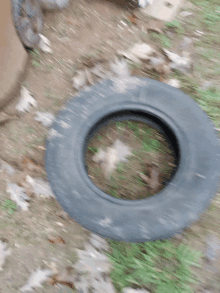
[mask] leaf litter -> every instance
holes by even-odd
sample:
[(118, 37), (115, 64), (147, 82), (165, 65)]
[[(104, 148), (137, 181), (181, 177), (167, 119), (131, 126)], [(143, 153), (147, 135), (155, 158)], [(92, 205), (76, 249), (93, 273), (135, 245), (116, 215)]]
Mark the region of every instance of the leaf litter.
[(11, 183), (7, 183), (7, 187), (6, 192), (8, 192), (10, 195), (10, 199), (16, 203), (19, 208), (21, 208), (22, 211), (28, 211), (29, 209), (29, 204), (27, 201), (31, 200), (30, 199), (26, 193), (24, 188), (17, 185), (18, 184)]
[(12, 176), (16, 174), (17, 172), (17, 170), (9, 164), (3, 160), (0, 159), (0, 170), (1, 172), (5, 172)]
[(27, 280), (27, 284), (23, 286), (20, 290), (22, 292), (34, 292), (32, 291), (36, 288), (40, 288), (44, 287), (41, 285), (50, 278), (49, 277), (53, 275), (53, 273), (51, 270), (41, 269), (40, 268), (38, 269), (32, 273), (28, 281)]
[(36, 107), (38, 106), (38, 104), (37, 102), (30, 93), (23, 85), (21, 88), (20, 94), (20, 98), (18, 104), (16, 105), (16, 109), (17, 111), (22, 113), (27, 112), (29, 112), (31, 106)]
[(40, 196), (44, 198), (53, 198), (55, 197), (50, 186), (49, 182), (45, 180), (36, 178), (32, 178), (31, 176), (27, 175), (26, 178), (27, 183), (29, 183), (33, 190), (33, 192), (36, 196)]
[[(87, 275), (79, 276), (75, 283), (75, 287), (79, 290), (83, 290), (83, 292), (109, 293), (115, 293), (116, 291), (109, 277), (104, 277), (104, 274), (109, 274), (111, 270), (112, 265), (106, 255), (97, 251), (91, 244), (87, 243), (85, 245), (85, 250), (77, 250), (78, 255), (79, 259), (74, 268), (81, 273), (87, 272)], [(91, 237), (94, 238), (93, 234)]]
[(131, 155), (132, 154), (131, 149), (131, 148), (119, 140), (116, 140), (112, 145), (111, 147), (107, 147), (106, 150), (99, 148), (98, 152), (92, 157), (92, 160), (97, 163), (101, 164), (101, 167), (103, 171), (105, 178), (109, 180), (111, 175), (117, 166), (118, 162), (127, 162), (127, 157)]
[(8, 247), (7, 243), (3, 241), (0, 240), (0, 271), (4, 270), (3, 269), (3, 265), (4, 267), (7, 256), (9, 256), (11, 253), (11, 249), (9, 248)]
[(40, 38), (39, 47), (43, 52), (52, 54), (53, 52), (51, 48), (51, 44), (50, 40), (43, 35), (41, 34), (39, 34)]
[(41, 112), (37, 111), (36, 113), (36, 117), (34, 119), (39, 122), (43, 124), (42, 125), (46, 127), (50, 127), (55, 119), (55, 115), (51, 114), (53, 113), (47, 112)]

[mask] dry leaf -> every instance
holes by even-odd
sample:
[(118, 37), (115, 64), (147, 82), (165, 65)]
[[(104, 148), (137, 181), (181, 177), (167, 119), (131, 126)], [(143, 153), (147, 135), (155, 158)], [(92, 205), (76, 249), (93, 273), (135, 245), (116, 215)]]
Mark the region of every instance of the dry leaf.
[(6, 257), (11, 254), (11, 249), (7, 249), (7, 243), (0, 240), (0, 271), (4, 270), (3, 269), (3, 267), (5, 263)]
[(191, 69), (191, 60), (188, 52), (183, 52), (183, 56), (179, 56), (179, 55), (170, 51), (166, 49), (163, 49), (164, 52), (167, 56), (172, 62), (170, 64), (170, 68), (178, 70), (183, 73), (185, 73)]
[(102, 272), (109, 273), (111, 269), (112, 265), (107, 256), (103, 253), (98, 252), (91, 244), (87, 243), (85, 245), (85, 250), (81, 250), (77, 249), (77, 251), (79, 259), (77, 263), (74, 266), (75, 269), (81, 272), (88, 272), (95, 275), (96, 274)]
[(109, 72), (105, 70), (103, 66), (101, 64), (97, 64), (96, 66), (91, 69), (91, 73), (92, 73), (96, 76), (103, 79), (109, 76), (110, 74)]
[(149, 60), (151, 55), (156, 51), (149, 45), (145, 43), (138, 43), (136, 44), (126, 52), (120, 51), (119, 50), (118, 54), (123, 56), (132, 61), (136, 63), (140, 63), (142, 59), (143, 60)]
[(46, 53), (52, 53), (51, 44), (51, 42), (46, 37), (41, 34), (39, 34), (40, 38), (40, 40), (39, 45), (38, 45), (41, 50)]
[(51, 126), (54, 120), (55, 120), (55, 116), (52, 113), (48, 112), (41, 112), (37, 111), (36, 114), (37, 115), (34, 119), (37, 121), (42, 123), (43, 125), (43, 126), (47, 127)]
[(137, 23), (137, 18), (135, 14), (133, 12), (132, 14), (128, 16), (128, 20), (132, 23), (136, 25)]
[(17, 170), (9, 164), (6, 162), (0, 159), (0, 171), (5, 172), (12, 176), (17, 173)]
[(16, 110), (19, 112), (29, 112), (30, 108), (30, 106), (37, 107), (38, 105), (37, 101), (36, 101), (27, 89), (23, 86), (22, 87), (20, 93), (20, 98), (18, 104), (16, 106)]
[(179, 80), (175, 79), (170, 79), (168, 80), (163, 82), (171, 86), (176, 88), (180, 88), (181, 86), (181, 84)]
[(109, 65), (111, 69), (115, 76), (123, 78), (129, 77), (131, 75), (130, 70), (126, 61), (122, 59), (123, 60), (118, 60), (116, 59), (115, 61), (110, 63)]
[(148, 5), (152, 5), (153, 1), (154, 0), (138, 0), (138, 3), (141, 8), (144, 8)]
[(162, 55), (154, 57), (152, 57), (150, 59), (149, 65), (150, 65), (149, 69), (156, 71), (156, 72), (164, 75), (168, 75), (170, 72), (170, 68), (168, 64), (167, 65), (166, 60), (164, 56)]
[(99, 148), (98, 152), (97, 152), (93, 155), (92, 160), (97, 163), (100, 163), (105, 160), (106, 154), (106, 153), (103, 149)]
[(149, 184), (150, 180), (150, 178), (144, 174), (140, 172), (138, 172), (138, 173), (142, 180), (148, 184)]
[(33, 178), (30, 176), (26, 176), (26, 180), (31, 186), (33, 190), (33, 192), (36, 196), (40, 196), (46, 198), (54, 197), (54, 195), (51, 189), (49, 182), (46, 181), (42, 179)]
[(57, 214), (56, 215), (66, 220), (66, 218), (67, 220), (69, 216), (66, 212), (62, 211), (59, 211), (55, 213)]
[(89, 82), (89, 84), (93, 85), (94, 83), (91, 72), (86, 68), (85, 70), (88, 82)]
[(96, 249), (107, 250), (109, 249), (109, 246), (106, 240), (103, 238), (93, 233), (91, 233), (90, 238), (89, 242), (90, 240), (90, 242)]
[(153, 31), (159, 33), (161, 33), (162, 35), (164, 27), (165, 26), (163, 21), (159, 20), (151, 20), (148, 24), (147, 30), (149, 31)]
[(103, 170), (105, 178), (109, 180), (112, 173), (116, 167), (118, 160), (118, 151), (115, 149), (111, 147), (108, 147), (106, 151), (105, 161), (103, 162), (102, 162), (101, 166)]
[(156, 165), (152, 164), (152, 165), (148, 167), (150, 174), (150, 180), (149, 184), (150, 188), (155, 189), (160, 185), (159, 180), (159, 169)]
[(184, 18), (185, 17), (192, 15), (192, 13), (187, 11), (183, 11), (179, 13), (180, 16)]
[(62, 275), (58, 275), (60, 274), (57, 275), (51, 279), (51, 283), (52, 285), (56, 285), (58, 283), (68, 287), (72, 289), (75, 289), (75, 287), (73, 283), (74, 282), (69, 281), (62, 277)]
[(51, 270), (44, 270), (38, 269), (37, 271), (32, 273), (26, 285), (19, 290), (22, 292), (32, 292), (35, 288), (39, 287), (43, 287), (42, 284), (43, 283), (53, 274)]
[(159, 180), (159, 171), (158, 167), (154, 164), (150, 165), (148, 165), (148, 170), (150, 174), (150, 177), (149, 177), (142, 173), (138, 172), (139, 175), (142, 179), (144, 181), (148, 184), (151, 189), (155, 190), (160, 185)]
[(53, 244), (66, 244), (65, 240), (61, 237), (59, 236), (55, 237), (48, 238), (48, 241)]
[(132, 149), (119, 140), (117, 140), (113, 143), (112, 148), (113, 148), (117, 150), (118, 154), (118, 160), (121, 162), (127, 162), (127, 157), (131, 155), (132, 155)]
[(41, 172), (43, 171), (41, 170), (43, 170), (41, 166), (36, 165), (32, 160), (25, 156), (22, 159), (22, 166), (24, 170), (32, 171)]
[(78, 71), (76, 76), (72, 78), (73, 83), (73, 87), (77, 90), (79, 90), (84, 86), (86, 85), (87, 80), (87, 76), (85, 71), (84, 70), (80, 70)]
[(11, 183), (7, 183), (7, 187), (6, 192), (8, 192), (10, 195), (10, 199), (16, 203), (18, 207), (19, 207), (23, 210), (21, 211), (28, 211), (29, 207), (29, 203), (26, 201), (30, 199), (29, 198), (25, 192), (25, 190), (24, 188), (17, 185), (18, 184)]

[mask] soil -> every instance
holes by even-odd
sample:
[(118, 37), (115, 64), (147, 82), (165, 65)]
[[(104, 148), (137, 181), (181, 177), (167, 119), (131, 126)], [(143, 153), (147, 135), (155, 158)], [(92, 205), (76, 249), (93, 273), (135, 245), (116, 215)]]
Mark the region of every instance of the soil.
[[(74, 96), (77, 92), (73, 89), (71, 79), (79, 68), (84, 66), (81, 61), (83, 57), (87, 57), (91, 60), (101, 60), (106, 63), (114, 58), (118, 50), (125, 50), (135, 43), (146, 42), (156, 46), (149, 36), (146, 29), (149, 18), (139, 10), (136, 14), (140, 25), (135, 25), (128, 21), (129, 11), (110, 2), (90, 1), (80, 0), (82, 1), (70, 1), (70, 6), (67, 10), (52, 12), (45, 12), (44, 17), (45, 24), (44, 34), (52, 43), (53, 54), (46, 54), (38, 50), (29, 53), (30, 57), (28, 69), (23, 83), (33, 95), (38, 103), (38, 111), (48, 111), (56, 114), (69, 98)], [(70, 218), (64, 219), (60, 218), (59, 214), (62, 210), (55, 199), (42, 199), (34, 196), (30, 202), (31, 207), (29, 212), (22, 212), (17, 210), (12, 213), (3, 207), (9, 198), (6, 188), (7, 182), (11, 180), (10, 176), (0, 172), (0, 238), (6, 239), (12, 251), (12, 255), (8, 257), (0, 275), (0, 292), (9, 293), (16, 293), (25, 283), (31, 273), (41, 266), (47, 268), (49, 263), (55, 262), (59, 270), (74, 263), (76, 258), (75, 248), (81, 248), (88, 237), (88, 232)], [(35, 120), (35, 109), (31, 109), (31, 111), (0, 127), (0, 140), (1, 152), (0, 157), (18, 168), (22, 169), (21, 163), (24, 156), (34, 160), (38, 165), (44, 166), (45, 143), (48, 130)], [(206, 247), (206, 239), (210, 234), (220, 238), (220, 231), (219, 227), (220, 219), (220, 197), (218, 193), (210, 207), (201, 217), (199, 221), (186, 230), (179, 240), (200, 251), (204, 251)], [(214, 293), (220, 293), (220, 259), (216, 258), (215, 264), (211, 264), (211, 268), (215, 268), (215, 273), (206, 266), (206, 259), (202, 258), (201, 268), (196, 268), (196, 273), (200, 281), (194, 288), (195, 293), (204, 293), (208, 291)], [(139, 67), (134, 65), (131, 69), (133, 74), (145, 77), (150, 77), (163, 80), (163, 76), (152, 70), (139, 71)], [(14, 100), (4, 109), (5, 113), (12, 115), (16, 114), (15, 107), (18, 101), (19, 91)], [(63, 292), (64, 289), (47, 285), (43, 288), (39, 288), (35, 292)], [(48, 238), (55, 236), (62, 237), (66, 243), (63, 247), (49, 242)], [(206, 71), (209, 64), (200, 61), (199, 65)], [(190, 19), (186, 25), (186, 33), (193, 34), (190, 30)], [(193, 5), (184, 7), (186, 10), (193, 9), (196, 16), (196, 9)], [(189, 92), (192, 87), (183, 87), (183, 91)], [(194, 29), (203, 30), (199, 26)], [(195, 55), (194, 61), (198, 60)], [(141, 165), (139, 171), (143, 170)]]
[[(135, 200), (149, 197), (161, 191), (165, 186), (167, 181), (171, 176), (174, 167), (175, 157), (171, 154), (173, 153), (164, 137), (155, 129), (142, 122), (128, 121), (121, 122), (111, 122), (106, 126), (101, 128), (88, 143), (88, 150), (86, 158), (86, 162), (88, 169), (88, 174), (97, 187), (98, 187), (103, 191), (117, 198)], [(111, 147), (112, 145), (118, 138), (121, 141), (132, 149), (131, 155), (127, 157), (128, 162), (119, 162), (113, 171), (109, 180), (105, 178), (101, 164), (97, 163), (92, 160), (94, 153), (100, 149), (100, 148), (106, 150), (106, 147)], [(139, 173), (145, 174), (151, 179), (151, 169), (155, 168), (156, 176), (154, 186), (152, 189), (150, 182), (146, 182), (140, 177)]]

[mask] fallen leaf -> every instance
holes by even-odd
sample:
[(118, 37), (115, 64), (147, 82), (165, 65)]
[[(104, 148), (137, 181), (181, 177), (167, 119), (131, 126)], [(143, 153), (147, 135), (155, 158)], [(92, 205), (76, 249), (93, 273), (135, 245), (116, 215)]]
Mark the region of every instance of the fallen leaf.
[(55, 120), (55, 116), (52, 113), (48, 112), (41, 112), (37, 111), (36, 114), (37, 115), (34, 119), (37, 121), (42, 123), (43, 125), (43, 126), (47, 127), (51, 126), (54, 120)]
[(59, 236), (55, 237), (48, 238), (48, 241), (53, 244), (66, 244), (65, 240), (61, 237)]
[(149, 59), (150, 55), (156, 51), (149, 45), (145, 43), (137, 43), (139, 44), (135, 44), (130, 50), (130, 53), (136, 56), (137, 58), (145, 60)]
[(65, 280), (62, 276), (58, 274), (58, 275), (52, 278), (51, 280), (51, 284), (54, 285), (58, 284), (58, 283), (68, 287), (72, 289), (75, 289), (75, 287), (73, 283), (73, 282)]
[(136, 25), (137, 23), (137, 18), (135, 14), (133, 12), (132, 14), (128, 16), (128, 20), (132, 23)]
[(37, 196), (39, 196), (47, 198), (53, 197), (54, 199), (54, 195), (51, 189), (49, 182), (42, 179), (32, 178), (32, 177), (27, 175), (26, 178), (27, 183), (29, 183), (31, 185), (33, 189), (33, 193)]
[(181, 84), (179, 80), (175, 79), (170, 79), (163, 82), (171, 86), (176, 88), (180, 88), (181, 86)]
[(38, 45), (41, 50), (46, 53), (53, 53), (52, 49), (51, 48), (51, 43), (48, 38), (47, 38), (41, 34), (39, 34), (40, 38), (40, 40), (39, 45)]
[(111, 69), (115, 76), (123, 78), (129, 77), (131, 75), (130, 70), (126, 61), (124, 60), (118, 60), (116, 59), (115, 61), (110, 63), (109, 65)]
[(159, 168), (154, 164), (152, 164), (152, 165), (148, 167), (150, 174), (150, 180), (149, 184), (150, 188), (155, 189), (160, 185), (159, 180)]
[(148, 170), (150, 174), (150, 177), (149, 177), (142, 173), (138, 172), (139, 175), (142, 179), (144, 181), (148, 184), (151, 189), (155, 190), (160, 185), (159, 180), (159, 171), (158, 167), (154, 164), (150, 165), (148, 165)]
[(104, 250), (108, 250), (109, 248), (109, 246), (106, 240), (103, 238), (93, 233), (91, 233), (89, 242), (97, 249)]
[(89, 82), (89, 84), (93, 85), (94, 83), (91, 72), (86, 68), (85, 70), (88, 82)]
[(148, 24), (147, 29), (149, 31), (158, 32), (156, 33), (162, 34), (163, 32), (164, 26), (165, 26), (163, 21), (159, 20), (150, 20)]
[(118, 161), (123, 162), (127, 162), (127, 157), (131, 155), (132, 155), (132, 149), (119, 140), (117, 140), (113, 143), (112, 148), (113, 148), (117, 150), (118, 156)]
[(8, 192), (10, 195), (10, 199), (16, 203), (18, 207), (19, 207), (23, 210), (21, 211), (28, 211), (29, 207), (29, 203), (27, 201), (30, 199), (25, 192), (25, 190), (24, 188), (17, 185), (18, 184), (11, 183), (7, 183), (7, 187), (6, 192)]
[(138, 0), (138, 3), (141, 8), (144, 8), (148, 5), (152, 5), (153, 1), (154, 0)]
[(106, 151), (106, 153), (105, 160), (101, 163), (101, 167), (102, 167), (104, 173), (104, 177), (109, 180), (112, 173), (116, 167), (117, 166), (118, 158), (118, 151), (115, 149), (111, 147), (108, 147)]
[(30, 106), (37, 107), (38, 105), (37, 101), (36, 101), (27, 89), (23, 86), (22, 87), (20, 93), (20, 98), (18, 104), (16, 106), (16, 110), (19, 112), (29, 112), (30, 108)]
[(6, 257), (11, 254), (11, 250), (9, 247), (7, 250), (7, 243), (0, 240), (0, 271), (4, 270), (3, 269), (3, 267), (5, 263)]
[(126, 52), (122, 51), (118, 51), (118, 54), (123, 56), (132, 61), (136, 63), (140, 63), (142, 59), (143, 60), (149, 60), (151, 55), (155, 52), (155, 51), (151, 46), (145, 43), (138, 43), (136, 44)]
[(76, 249), (78, 256), (79, 260), (77, 262), (74, 266), (75, 269), (81, 272), (88, 272), (92, 274), (96, 274), (102, 272), (109, 273), (111, 269), (112, 265), (107, 256), (103, 253), (98, 252), (91, 244), (87, 243), (85, 245), (85, 250), (82, 250)]
[(41, 172), (43, 171), (41, 170), (43, 170), (41, 166), (36, 165), (31, 159), (25, 156), (22, 159), (22, 166), (24, 170), (32, 171)]
[(51, 270), (44, 270), (38, 269), (37, 271), (32, 273), (26, 285), (21, 288), (20, 291), (23, 292), (31, 292), (36, 288), (43, 287), (42, 284), (43, 283), (53, 274)]
[(184, 18), (185, 17), (192, 15), (193, 15), (193, 14), (187, 11), (183, 11), (179, 13), (180, 16)]
[(76, 76), (72, 78), (73, 83), (73, 87), (77, 90), (79, 90), (84, 86), (86, 85), (87, 80), (87, 76), (85, 71), (84, 70), (80, 70), (78, 71)]
[(0, 170), (1, 172), (5, 172), (12, 176), (17, 173), (17, 170), (9, 164), (6, 162), (0, 159)]
[(149, 184), (150, 180), (150, 178), (144, 174), (140, 172), (138, 172), (138, 173), (142, 180), (148, 184)]
[(103, 79), (109, 76), (110, 74), (111, 73), (107, 72), (101, 64), (97, 64), (96, 66), (91, 69), (91, 73), (92, 73), (96, 76)]
[(95, 65), (96, 64), (103, 61), (103, 60), (100, 59), (102, 58), (96, 58), (88, 56), (84, 56), (80, 58), (82, 59), (80, 60), (82, 64), (83, 65), (90, 68), (94, 67)]
[(56, 215), (62, 218), (62, 219), (66, 219), (64, 220), (68, 219), (69, 215), (65, 212), (63, 211), (59, 211), (55, 213), (57, 214)]
[(97, 163), (100, 163), (105, 160), (106, 153), (103, 149), (99, 148), (98, 152), (97, 152), (93, 155), (92, 160)]
[(151, 57), (149, 63), (150, 66), (149, 69), (156, 71), (156, 72), (164, 75), (168, 75), (170, 73), (170, 69), (167, 63), (166, 64), (166, 60), (165, 57), (161, 55), (162, 56)]
[(188, 52), (183, 52), (183, 55), (185, 56), (180, 56), (177, 54), (170, 51), (166, 49), (163, 49), (164, 52), (167, 56), (172, 62), (170, 63), (170, 67), (173, 69), (179, 70), (180, 72), (185, 73), (190, 69), (191, 69), (191, 60)]

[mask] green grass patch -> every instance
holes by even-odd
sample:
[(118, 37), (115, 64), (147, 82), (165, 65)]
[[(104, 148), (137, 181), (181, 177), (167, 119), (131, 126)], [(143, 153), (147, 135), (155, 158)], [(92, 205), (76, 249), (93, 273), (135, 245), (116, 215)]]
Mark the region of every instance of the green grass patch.
[(15, 212), (17, 208), (16, 204), (12, 201), (8, 199), (2, 204), (2, 209), (6, 210), (6, 212), (10, 215), (14, 214), (14, 212)]
[(199, 261), (201, 256), (200, 252), (190, 249), (182, 243), (178, 246), (167, 240), (161, 241), (149, 242), (138, 244), (110, 241), (111, 252), (107, 254), (113, 265), (111, 276), (112, 279), (117, 292), (122, 292), (123, 288), (127, 287), (140, 288), (151, 290), (150, 292), (161, 293), (188, 293), (193, 292), (190, 285), (197, 282), (194, 277), (191, 268), (192, 265), (199, 266)]

